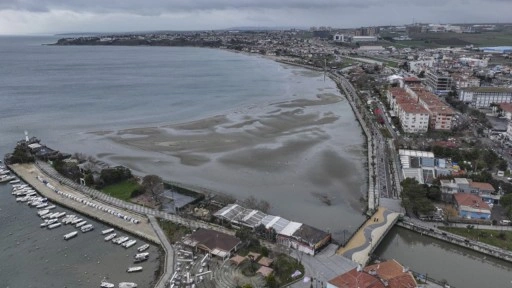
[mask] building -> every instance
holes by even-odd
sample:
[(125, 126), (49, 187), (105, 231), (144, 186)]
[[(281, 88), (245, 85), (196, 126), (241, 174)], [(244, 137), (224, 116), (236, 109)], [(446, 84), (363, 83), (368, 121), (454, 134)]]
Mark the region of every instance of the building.
[(406, 86), (407, 92), (419, 102), (429, 113), (429, 129), (435, 130), (446, 131), (450, 131), (452, 127), (454, 121), (455, 112), (449, 105), (445, 103), (432, 93), (426, 90), (420, 86), (410, 87)]
[(231, 254), (237, 251), (241, 244), (241, 240), (233, 236), (214, 230), (199, 228), (189, 236), (184, 239), (183, 242), (186, 245), (192, 247), (196, 249), (202, 250), (207, 253), (217, 256), (225, 260), (229, 258)]
[(490, 206), (485, 202), (479, 196), (469, 193), (457, 193), (452, 196), (454, 196), (455, 206), (458, 212), (458, 216), (462, 218), (480, 220), (490, 220), (491, 214)]
[(491, 106), (491, 104), (510, 103), (512, 102), (512, 88), (498, 87), (470, 87), (466, 88), (461, 88), (459, 95), (459, 100), (469, 104), (474, 107), (479, 108), (486, 108)]
[(283, 245), (303, 252), (314, 256), (318, 251), (329, 243), (331, 239), (331, 234), (302, 223), (290, 221), (278, 216), (268, 215), (258, 210), (250, 209), (245, 208), (237, 204), (229, 204), (213, 214), (218, 219), (229, 222), (236, 227), (245, 227), (254, 230), (262, 224), (269, 232), (274, 229), (276, 236), (276, 241)]
[(429, 69), (426, 73), (426, 84), (429, 89), (434, 93), (440, 95), (445, 95), (452, 90), (452, 79), (450, 75), (446, 73), (442, 73), (430, 70)]
[(456, 75), (452, 75), (453, 81), (455, 85), (455, 88), (458, 93), (460, 92), (460, 89), (470, 87), (480, 87), (480, 80), (479, 78), (468, 75), (460, 74), (454, 74)]
[(375, 36), (353, 36), (351, 40), (351, 42), (355, 43), (364, 42), (374, 42), (378, 40), (379, 39)]
[(355, 287), (364, 288), (379, 288), (383, 287), (392, 288), (416, 288), (418, 285), (414, 277), (410, 271), (395, 260), (390, 260), (380, 263), (371, 265), (364, 268), (358, 267), (351, 270), (328, 281), (326, 288), (351, 288)]
[(424, 133), (428, 131), (429, 125), (429, 115), (428, 111), (419, 104), (415, 103), (404, 103), (398, 105), (398, 115), (402, 128), (405, 133)]
[(336, 33), (333, 37), (333, 41), (338, 42), (345, 42), (345, 35), (343, 34)]

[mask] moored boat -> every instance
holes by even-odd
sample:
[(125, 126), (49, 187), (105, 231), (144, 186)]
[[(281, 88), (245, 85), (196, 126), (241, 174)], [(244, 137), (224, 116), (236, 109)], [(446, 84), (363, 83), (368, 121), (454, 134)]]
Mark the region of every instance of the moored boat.
[(88, 224), (88, 225), (83, 226), (82, 225), (81, 230), (83, 233), (88, 232), (94, 229), (94, 228), (92, 224)]
[(100, 285), (101, 288), (112, 288), (116, 286), (112, 283), (106, 281), (106, 279), (103, 279)]
[(109, 241), (113, 239), (117, 234), (115, 233), (114, 233), (107, 235), (104, 239), (105, 241)]
[(148, 249), (149, 248), (149, 244), (145, 244), (141, 246), (136, 249), (140, 252), (142, 252)]
[(127, 270), (128, 273), (139, 272), (143, 270), (143, 267), (141, 266), (132, 266), (134, 267), (129, 267)]
[(121, 282), (118, 287), (121, 288), (137, 288), (137, 284), (132, 282)]
[(73, 231), (73, 232), (68, 233), (63, 236), (64, 240), (68, 240), (76, 236), (77, 236), (78, 232), (77, 231)]
[(59, 222), (58, 222), (56, 223), (55, 223), (48, 225), (48, 229), (53, 229), (61, 226), (63, 224)]
[(114, 228), (112, 228), (104, 230), (100, 233), (102, 233), (102, 235), (108, 234), (114, 231)]
[(79, 228), (80, 227), (86, 224), (87, 222), (88, 221), (84, 221), (77, 223), (75, 227)]
[(121, 245), (124, 246), (122, 247), (129, 248), (136, 244), (137, 241), (133, 239), (128, 241), (127, 241)]
[(137, 286), (137, 284), (133, 282), (120, 282), (118, 288), (136, 288)]

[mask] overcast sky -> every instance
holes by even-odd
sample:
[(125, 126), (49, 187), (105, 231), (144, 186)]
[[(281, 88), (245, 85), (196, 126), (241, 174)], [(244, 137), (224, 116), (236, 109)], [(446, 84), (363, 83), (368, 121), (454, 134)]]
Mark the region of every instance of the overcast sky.
[(163, 30), (203, 30), (245, 26), (274, 27), (279, 26), (294, 27), (327, 26), (343, 28), (377, 25), (395, 25), (412, 23), (413, 19), (417, 22), (444, 23), (495, 22), (512, 22), (512, 0), (0, 0), (0, 34), (39, 34), (77, 32), (109, 32)]

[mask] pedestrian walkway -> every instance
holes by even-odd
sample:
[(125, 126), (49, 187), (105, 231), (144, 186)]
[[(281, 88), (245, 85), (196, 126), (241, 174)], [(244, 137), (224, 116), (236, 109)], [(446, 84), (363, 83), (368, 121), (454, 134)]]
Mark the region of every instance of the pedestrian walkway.
[(381, 207), (380, 207), (375, 214), (370, 217), (360, 229), (354, 234), (345, 247), (340, 248), (337, 253), (351, 259), (351, 260), (364, 266), (367, 264), (370, 255), (398, 219), (399, 213), (393, 212)]
[(165, 252), (164, 263), (164, 271), (156, 285), (153, 287), (158, 288), (165, 288), (167, 282), (171, 277), (174, 272), (174, 252), (173, 248), (170, 244), (166, 236), (155, 217), (151, 215), (148, 215), (148, 218), (162, 245)]

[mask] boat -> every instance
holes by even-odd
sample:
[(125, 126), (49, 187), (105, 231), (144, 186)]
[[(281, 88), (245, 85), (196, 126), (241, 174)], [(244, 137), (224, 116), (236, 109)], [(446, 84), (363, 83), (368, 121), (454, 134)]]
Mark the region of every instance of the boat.
[(87, 222), (88, 221), (83, 221), (78, 223), (74, 226), (78, 228), (86, 224)]
[(149, 244), (145, 244), (137, 248), (137, 251), (142, 252), (148, 249), (150, 245)]
[(137, 241), (133, 239), (131, 240), (130, 240), (122, 244), (123, 247), (128, 248), (129, 248), (136, 244)]
[(140, 254), (136, 254), (134, 258), (134, 263), (137, 263), (142, 262), (148, 260), (149, 256), (149, 253), (138, 253)]
[(42, 203), (38, 205), (37, 204), (36, 208), (39, 209), (49, 206), (48, 205), (47, 203)]
[(20, 183), (20, 180), (18, 179), (13, 180), (9, 181), (10, 184), (15, 184)]
[(46, 208), (46, 209), (51, 210), (51, 209), (55, 209), (57, 207), (55, 205), (51, 205), (47, 207)]
[(49, 213), (49, 210), (47, 209), (42, 209), (44, 210), (40, 210), (36, 213), (40, 216), (42, 216)]
[(104, 230), (100, 233), (102, 233), (102, 235), (108, 234), (114, 231), (114, 228), (112, 228)]
[(73, 231), (73, 232), (68, 233), (63, 236), (64, 240), (68, 240), (76, 236), (77, 236), (78, 232), (77, 231)]
[(129, 267), (127, 270), (128, 273), (139, 272), (143, 270), (143, 267), (141, 266), (132, 266), (134, 267)]
[(48, 229), (51, 229), (59, 227), (63, 224), (62, 223), (58, 222), (56, 223), (55, 223), (48, 225)]
[(88, 232), (94, 229), (94, 228), (92, 224), (88, 224), (83, 226), (82, 225), (81, 230), (83, 233)]
[(113, 240), (113, 243), (121, 245), (119, 244), (121, 244), (125, 242), (130, 238), (126, 236), (122, 236), (120, 237), (119, 237)]
[(115, 233), (111, 233), (113, 234), (110, 234), (104, 238), (105, 241), (109, 241), (113, 239), (117, 234)]
[(75, 218), (69, 223), (74, 224), (76, 224), (84, 220), (81, 218)]
[(0, 183), (4, 183), (15, 179), (15, 177), (14, 176), (6, 175), (1, 175), (0, 178)]
[(118, 288), (136, 288), (137, 286), (137, 284), (133, 282), (120, 282)]
[(108, 282), (104, 279), (103, 279), (100, 285), (101, 288), (112, 288), (116, 286), (112, 283)]
[(118, 288), (136, 288), (137, 286), (137, 284), (133, 282), (120, 282)]
[(46, 221), (40, 224), (41, 229), (42, 228), (44, 228), (48, 226), (49, 225), (47, 221)]

